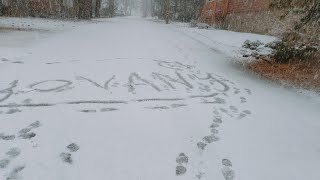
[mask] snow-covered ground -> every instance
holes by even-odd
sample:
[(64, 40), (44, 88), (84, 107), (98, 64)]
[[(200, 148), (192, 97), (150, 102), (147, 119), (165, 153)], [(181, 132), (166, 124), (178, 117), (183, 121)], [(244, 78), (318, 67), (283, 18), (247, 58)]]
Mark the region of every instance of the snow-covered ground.
[(63, 21), (61, 20), (48, 19), (34, 18), (24, 18), (6, 17), (0, 17), (0, 27), (14, 28), (27, 29), (46, 30), (51, 30), (49, 31), (56, 30), (63, 30), (78, 26), (79, 24), (83, 24), (84, 21), (81, 22), (68, 20)]
[[(242, 58), (243, 54), (249, 54), (255, 52), (242, 47), (246, 40), (255, 41), (259, 41), (263, 43), (263, 44), (267, 44), (278, 40), (278, 38), (272, 36), (255, 34), (249, 33), (245, 33), (229, 31), (216, 29), (210, 27), (209, 29), (190, 28), (190, 23), (185, 23), (173, 22), (172, 29), (180, 31), (188, 37), (210, 48), (215, 51), (222, 53), (226, 56), (230, 58), (236, 59), (238, 61), (249, 60), (245, 58)], [(259, 54), (271, 53), (271, 49), (266, 47), (258, 47)], [(165, 22), (161, 20), (149, 19), (149, 20), (154, 22), (165, 23)]]
[(242, 58), (242, 54), (246, 54), (246, 51), (248, 51), (248, 49), (242, 48), (243, 43), (247, 40), (256, 41), (258, 40), (266, 44), (277, 40), (277, 38), (271, 36), (254, 34), (248, 33), (242, 33), (223, 30), (219, 30), (211, 29), (211, 30), (192, 28), (182, 28), (182, 32), (187, 36), (198, 41), (211, 48), (220, 52), (224, 53), (226, 56), (234, 58)]
[(320, 123), (319, 98), (311, 98), (265, 82), (249, 75), (234, 65), (229, 59), (230, 54), (248, 38), (270, 41), (270, 37), (256, 35), (213, 30), (214, 31), (201, 30), (157, 23), (134, 17), (101, 20), (97, 23), (87, 22), (70, 23), (76, 27), (63, 28), (57, 32), (47, 26), (42, 29), (49, 29), (45, 36), (23, 42), (8, 46), (2, 43), (3, 39), (10, 44), (10, 38), (17, 35), (0, 32), (0, 127), (0, 179), (9, 180), (15, 179), (30, 180), (86, 180), (90, 179), (135, 180), (213, 179), (220, 180), (299, 180), (303, 179), (316, 180), (320, 179)]
[(34, 18), (24, 18), (4, 17), (0, 17), (0, 47), (4, 48), (13, 47), (18, 48), (29, 47), (32, 42), (40, 40), (45, 39), (52, 36), (52, 34), (56, 33), (60, 33), (64, 31), (71, 31), (76, 28), (80, 28), (82, 24), (83, 25), (90, 24), (94, 24), (98, 22), (94, 20), (92, 21), (83, 21), (61, 20), (48, 19)]

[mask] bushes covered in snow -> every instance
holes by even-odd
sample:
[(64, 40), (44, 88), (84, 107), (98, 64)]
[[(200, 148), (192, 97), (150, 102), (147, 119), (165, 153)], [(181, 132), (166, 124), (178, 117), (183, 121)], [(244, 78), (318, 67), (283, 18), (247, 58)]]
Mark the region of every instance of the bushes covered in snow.
[[(249, 40), (245, 41), (242, 47), (251, 50), (250, 53), (252, 54), (245, 54), (244, 57), (254, 57), (258, 59), (260, 58), (264, 60), (266, 56), (268, 59), (273, 60), (277, 63), (289, 63), (293, 61), (303, 62), (305, 63), (309, 63), (312, 61), (317, 61), (316, 57), (319, 50), (319, 46), (316, 44), (292, 44), (288, 42), (284, 41), (278, 41), (267, 44), (265, 44), (259, 41), (252, 41)], [(272, 53), (266, 53), (265, 54), (266, 50), (270, 52)]]
[(275, 61), (279, 63), (289, 63), (292, 61), (310, 61), (314, 58), (317, 51), (317, 49), (315, 46), (305, 45), (290, 45), (284, 42), (280, 41), (281, 42), (277, 42), (274, 48), (274, 52), (273, 56)]
[[(252, 57), (259, 60), (254, 61), (250, 61), (246, 64), (247, 68), (258, 74), (263, 77), (273, 80), (282, 84), (293, 86), (300, 87), (308, 89), (320, 90), (320, 80), (319, 76), (320, 72), (319, 50), (319, 45), (315, 43), (298, 43), (297, 38), (293, 38), (295, 41), (290, 41), (288, 37), (292, 37), (292, 35), (286, 35), (281, 41), (277, 41), (267, 44), (262, 43), (259, 41), (252, 41), (246, 40), (242, 47), (245, 48), (252, 54), (245, 54), (244, 57)], [(269, 54), (265, 54), (266, 50), (267, 49), (271, 50)]]
[(246, 40), (243, 45), (242, 47), (252, 50), (255, 50), (260, 46), (264, 44), (260, 41), (259, 40), (255, 41)]

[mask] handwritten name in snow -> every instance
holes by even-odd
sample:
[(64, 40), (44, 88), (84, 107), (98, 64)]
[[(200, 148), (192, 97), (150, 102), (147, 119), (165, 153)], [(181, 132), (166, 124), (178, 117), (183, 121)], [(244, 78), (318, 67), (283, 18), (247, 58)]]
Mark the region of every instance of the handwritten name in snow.
[[(208, 73), (201, 75), (194, 73), (187, 73), (175, 71), (174, 74), (169, 75), (157, 72), (152, 72), (149, 76), (145, 77), (135, 72), (130, 73), (127, 79), (122, 82), (116, 75), (113, 75), (108, 78), (102, 83), (88, 77), (80, 76), (76, 76), (73, 80), (65, 79), (47, 80), (35, 82), (28, 85), (27, 86), (28, 91), (21, 91), (19, 87), (19, 81), (15, 80), (9, 84), (7, 88), (0, 90), (0, 103), (6, 101), (11, 97), (16, 95), (30, 93), (28, 92), (46, 93), (70, 91), (75, 88), (81, 88), (81, 83), (85, 83), (95, 88), (111, 92), (115, 90), (123, 89), (129, 93), (134, 95), (138, 93), (152, 92), (153, 91), (159, 93), (163, 91), (168, 91), (177, 90), (182, 93), (186, 93), (190, 95), (190, 97), (196, 97), (201, 92), (208, 93), (202, 97), (208, 96), (213, 93), (211, 92), (222, 93), (228, 92), (230, 88), (228, 84), (229, 81), (217, 76), (212, 73)], [(75, 84), (76, 80), (80, 83)]]

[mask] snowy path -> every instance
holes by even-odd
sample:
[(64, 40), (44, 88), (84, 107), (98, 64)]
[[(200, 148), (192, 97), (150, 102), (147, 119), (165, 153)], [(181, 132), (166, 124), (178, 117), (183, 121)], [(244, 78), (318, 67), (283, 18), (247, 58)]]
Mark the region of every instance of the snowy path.
[(83, 24), (79, 27), (38, 41), (33, 46), (14, 48), (0, 48), (0, 179), (9, 180), (106, 180), (172, 180), (176, 179), (191, 180), (195, 179), (210, 180), (299, 180), (303, 179), (316, 180), (320, 179), (320, 106), (319, 102), (264, 82), (251, 77), (228, 61), (225, 56), (188, 35), (180, 28), (174, 26), (155, 23), (137, 18), (118, 18), (97, 23)]

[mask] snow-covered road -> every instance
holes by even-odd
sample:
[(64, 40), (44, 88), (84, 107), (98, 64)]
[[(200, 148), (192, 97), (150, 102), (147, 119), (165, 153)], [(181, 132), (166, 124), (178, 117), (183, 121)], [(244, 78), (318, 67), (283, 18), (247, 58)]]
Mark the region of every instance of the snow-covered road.
[(320, 180), (320, 101), (265, 82), (249, 75), (233, 63), (223, 54), (197, 39), (185, 28), (148, 21), (138, 18), (131, 17), (104, 20), (94, 23), (86, 23), (59, 33), (47, 35), (30, 44), (17, 47), (0, 47), (0, 180), (173, 180), (177, 179), (190, 180), (198, 179), (207, 180)]

